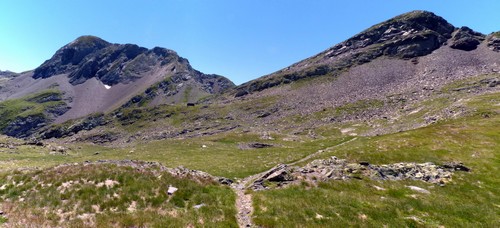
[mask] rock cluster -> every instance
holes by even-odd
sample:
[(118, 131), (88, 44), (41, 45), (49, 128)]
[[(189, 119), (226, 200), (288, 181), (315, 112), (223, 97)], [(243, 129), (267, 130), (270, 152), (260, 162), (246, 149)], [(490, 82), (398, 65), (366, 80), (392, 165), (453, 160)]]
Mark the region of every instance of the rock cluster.
[(382, 165), (372, 165), (367, 162), (351, 163), (333, 156), (332, 158), (321, 160), (315, 160), (303, 167), (291, 167), (281, 164), (272, 169), (254, 181), (250, 187), (254, 190), (262, 190), (274, 186), (280, 187), (292, 183), (302, 181), (313, 182), (331, 180), (344, 180), (369, 178), (375, 180), (406, 180), (404, 179), (419, 180), (442, 185), (451, 181), (453, 172), (456, 171), (471, 171), (461, 163), (446, 163), (440, 166), (430, 162), (424, 163), (398, 163)]
[(464, 26), (457, 30), (453, 35), (450, 46), (452, 48), (466, 51), (470, 51), (476, 49), (479, 44), (484, 40), (484, 35), (480, 33), (476, 32), (469, 28)]

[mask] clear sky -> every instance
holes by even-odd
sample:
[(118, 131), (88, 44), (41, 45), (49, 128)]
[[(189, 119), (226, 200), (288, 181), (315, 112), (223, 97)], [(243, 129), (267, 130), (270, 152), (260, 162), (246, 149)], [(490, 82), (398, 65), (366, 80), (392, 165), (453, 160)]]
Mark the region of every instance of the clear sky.
[(132, 43), (149, 48), (159, 46), (175, 50), (183, 57), (188, 59), (193, 67), (205, 73), (216, 73), (226, 76), (238, 84), (271, 73), (326, 49), (377, 23), (412, 10), (429, 10), (441, 16), (457, 27), (466, 25), (477, 31), (487, 34), (500, 30), (500, 0), (357, 0), (240, 0), (115, 0), (0, 0), (0, 69), (18, 72), (34, 69), (52, 56), (56, 50), (82, 35), (94, 35), (114, 43)]

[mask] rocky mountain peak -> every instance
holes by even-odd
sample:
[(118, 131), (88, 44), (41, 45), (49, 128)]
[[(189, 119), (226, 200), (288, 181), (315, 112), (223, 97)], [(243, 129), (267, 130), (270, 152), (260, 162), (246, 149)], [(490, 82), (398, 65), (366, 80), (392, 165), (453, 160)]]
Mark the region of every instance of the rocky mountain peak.
[(33, 78), (45, 78), (60, 74), (67, 74), (70, 79), (70, 83), (74, 85), (82, 83), (91, 78), (95, 78), (108, 85), (113, 85), (122, 82), (130, 81), (141, 77), (146, 72), (153, 69), (156, 66), (162, 66), (179, 58), (176, 52), (168, 49), (157, 47), (150, 50), (146, 48), (133, 44), (112, 44), (100, 38), (93, 36), (81, 36), (57, 51), (52, 58), (46, 61), (39, 67), (34, 72)]
[(449, 36), (454, 29), (454, 26), (449, 23), (442, 17), (438, 16), (431, 12), (419, 10), (415, 10), (417, 11), (413, 11), (399, 15), (385, 22), (386, 24), (397, 23), (405, 23), (409, 25), (414, 27), (414, 29), (425, 28), (439, 33), (445, 36)]
[[(411, 60), (414, 64), (418, 63), (417, 57), (425, 56), (442, 47), (448, 45), (452, 48), (467, 51), (473, 50), (485, 39), (485, 35), (475, 32), (471, 28), (463, 27), (458, 29), (441, 17), (427, 11), (411, 11), (375, 25), (332, 47), (314, 56), (294, 64), (284, 69), (249, 82), (235, 88), (234, 93), (236, 97), (242, 96), (276, 86), (307, 78), (323, 76), (336, 76), (349, 69), (372, 61), (382, 56), (406, 60)], [(491, 42), (492, 50), (495, 41)]]
[(424, 11), (413, 11), (395, 17), (372, 27), (335, 46), (330, 49), (331, 53), (327, 55), (330, 58), (348, 52), (360, 50), (369, 46), (376, 52), (375, 56), (384, 55), (398, 57), (406, 59), (428, 54), (442, 45), (450, 38), (455, 28), (444, 19), (430, 12)]
[(59, 49), (53, 56), (52, 58), (46, 61), (39, 67), (35, 69), (34, 73), (33, 78), (47, 78), (54, 75), (66, 73), (70, 72), (75, 69), (80, 65), (89, 54), (94, 53), (102, 49), (111, 45), (111, 44), (105, 41), (100, 38), (93, 36), (82, 36)]

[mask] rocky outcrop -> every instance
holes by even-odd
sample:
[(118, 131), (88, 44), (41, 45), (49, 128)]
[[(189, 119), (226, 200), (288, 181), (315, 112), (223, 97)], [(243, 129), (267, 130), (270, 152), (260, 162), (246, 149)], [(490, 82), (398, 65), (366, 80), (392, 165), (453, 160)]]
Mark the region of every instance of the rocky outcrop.
[(469, 28), (464, 26), (457, 30), (453, 35), (450, 46), (452, 48), (466, 51), (470, 51), (476, 49), (477, 47), (484, 39), (485, 38), (483, 34), (476, 32)]
[(318, 181), (359, 179), (368, 178), (375, 180), (403, 180), (407, 179), (414, 180), (418, 180), (443, 185), (451, 181), (452, 177), (454, 171), (463, 171), (467, 172), (471, 170), (461, 163), (452, 162), (446, 163), (440, 166), (430, 162), (424, 163), (398, 163), (383, 165), (374, 165), (367, 162), (349, 163), (344, 159), (340, 159), (334, 156), (329, 159), (319, 160), (315, 160), (303, 167), (292, 167), (282, 164), (277, 166), (255, 180), (249, 187), (254, 190), (262, 190), (274, 187), (281, 187), (296, 182), (305, 181), (314, 183)]
[(48, 119), (43, 115), (30, 115), (32, 116), (20, 117), (16, 118), (12, 121), (2, 130), (3, 134), (14, 137), (21, 138), (29, 136), (42, 127), (46, 126)]
[(500, 32), (496, 32), (488, 36), (487, 40), (487, 46), (492, 50), (498, 52), (500, 52)]
[(59, 138), (73, 135), (83, 130), (90, 130), (96, 127), (101, 126), (106, 124), (107, 122), (103, 114), (95, 114), (79, 120), (73, 121), (65, 124), (52, 126), (44, 130), (39, 134), (41, 139)]

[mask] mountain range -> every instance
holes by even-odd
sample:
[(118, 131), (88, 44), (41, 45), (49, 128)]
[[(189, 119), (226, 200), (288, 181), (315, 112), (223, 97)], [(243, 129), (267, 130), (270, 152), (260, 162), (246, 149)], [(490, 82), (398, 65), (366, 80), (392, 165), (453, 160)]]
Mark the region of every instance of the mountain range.
[[(427, 11), (412, 11), (376, 25), (318, 54), (276, 72), (236, 86), (224, 76), (204, 74), (192, 68), (187, 59), (178, 56), (175, 51), (157, 47), (149, 50), (132, 44), (113, 44), (93, 36), (82, 36), (58, 50), (53, 57), (34, 70), (15, 75), (4, 71), (0, 93), (0, 100), (21, 99), (29, 95), (50, 91), (57, 93), (41, 100), (55, 102), (59, 104), (28, 115), (12, 115), (1, 125), (5, 134), (15, 136), (29, 136), (53, 123), (57, 124), (98, 113), (109, 113), (125, 107), (156, 107), (167, 104), (196, 103), (202, 99), (204, 103), (233, 106), (249, 100), (275, 99), (273, 106), (254, 113), (231, 109), (227, 119), (250, 124), (262, 123), (269, 124), (288, 116), (305, 115), (351, 103), (371, 99), (387, 100), (387, 98), (412, 101), (424, 96), (448, 83), (468, 77), (500, 71), (498, 34), (483, 35), (467, 27), (456, 28), (441, 17)], [(342, 117), (337, 120), (365, 117), (359, 115)], [(390, 114), (390, 108), (375, 115)], [(232, 129), (241, 124), (232, 123), (227, 128)], [(186, 126), (181, 131), (194, 127)], [(374, 114), (367, 114), (370, 119)]]
[(426, 11), (412, 11), (377, 24), (322, 52), (277, 71), (237, 86), (224, 76), (203, 73), (192, 68), (188, 60), (169, 49), (157, 47), (149, 49), (132, 44), (114, 44), (94, 36), (82, 36), (57, 50), (52, 57), (33, 70), (21, 73), (0, 70), (0, 224), (7, 219), (13, 225), (32, 224), (36, 226), (149, 226), (280, 227), (362, 226), (429, 227), (485, 226), (498, 227), (498, 159), (500, 144), (500, 32), (483, 34), (466, 27), (456, 27), (441, 17)]

